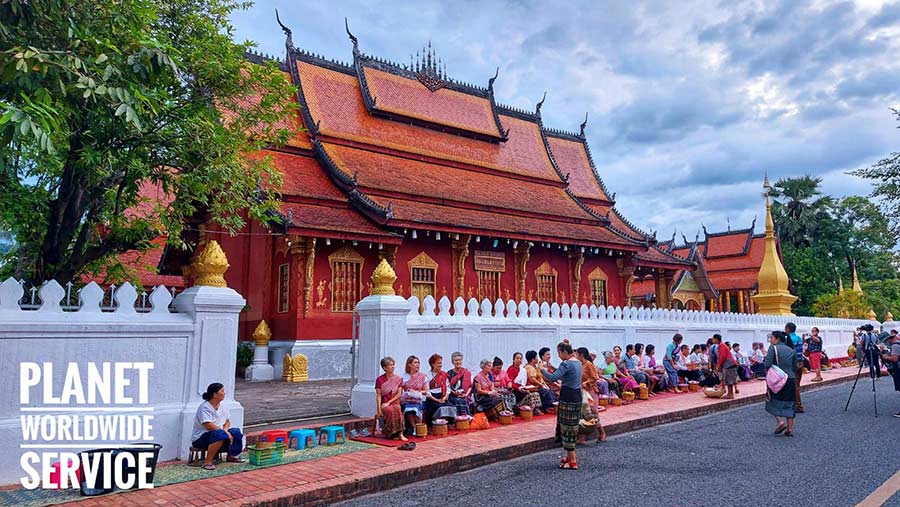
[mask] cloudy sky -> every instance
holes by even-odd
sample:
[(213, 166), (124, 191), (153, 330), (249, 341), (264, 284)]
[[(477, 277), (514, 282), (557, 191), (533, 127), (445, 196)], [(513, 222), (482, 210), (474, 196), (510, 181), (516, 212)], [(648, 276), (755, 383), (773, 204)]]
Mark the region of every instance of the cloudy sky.
[(773, 179), (809, 174), (824, 178), (824, 190), (834, 195), (867, 194), (871, 185), (846, 173), (900, 149), (900, 131), (888, 108), (900, 106), (900, 1), (802, 2), (792, 0), (745, 2), (692, 0), (673, 2), (476, 1), (410, 2), (258, 0), (255, 6), (232, 17), (238, 38), (257, 41), (260, 50), (283, 58), (284, 39), (273, 18), (277, 7), (299, 47), (345, 61), (351, 60), (351, 46), (344, 32), (345, 15), (364, 52), (403, 63), (430, 39), (452, 78), (485, 86), (497, 66), (501, 67), (494, 94), (501, 103), (531, 110), (546, 89), (548, 96), (542, 111), (546, 126), (576, 131), (587, 111), (590, 117), (587, 133), (598, 170), (626, 216), (645, 229), (657, 230), (661, 240), (676, 230), (692, 238), (703, 222), (710, 231), (745, 227), (764, 210), (760, 195), (764, 171)]

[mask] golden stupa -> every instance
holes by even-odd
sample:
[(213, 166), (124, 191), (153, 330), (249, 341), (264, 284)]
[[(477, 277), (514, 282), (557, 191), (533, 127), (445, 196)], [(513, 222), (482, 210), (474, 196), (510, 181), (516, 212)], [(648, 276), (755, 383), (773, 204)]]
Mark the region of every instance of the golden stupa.
[(774, 232), (774, 223), (771, 212), (771, 206), (769, 194), (771, 187), (766, 176), (764, 183), (766, 202), (765, 245), (765, 255), (758, 276), (758, 293), (752, 297), (758, 307), (759, 314), (792, 316), (791, 306), (797, 298), (788, 291), (789, 278), (778, 254)]

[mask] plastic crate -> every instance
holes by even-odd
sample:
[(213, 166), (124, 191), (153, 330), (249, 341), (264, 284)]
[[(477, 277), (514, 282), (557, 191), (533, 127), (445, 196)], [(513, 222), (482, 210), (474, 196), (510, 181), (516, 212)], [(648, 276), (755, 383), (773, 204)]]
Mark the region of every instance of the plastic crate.
[(277, 464), (283, 461), (285, 448), (285, 444), (281, 442), (261, 442), (254, 445), (248, 446), (250, 464), (258, 466), (263, 465)]

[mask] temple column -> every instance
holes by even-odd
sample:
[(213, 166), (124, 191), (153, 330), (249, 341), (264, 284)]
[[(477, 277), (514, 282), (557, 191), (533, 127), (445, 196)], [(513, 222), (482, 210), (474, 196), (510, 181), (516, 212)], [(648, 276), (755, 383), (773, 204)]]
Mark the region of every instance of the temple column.
[(618, 271), (618, 275), (622, 278), (623, 282), (625, 299), (625, 304), (630, 307), (632, 306), (631, 296), (632, 286), (634, 279), (634, 275), (635, 267), (625, 260), (620, 258), (616, 260)]
[(314, 272), (315, 250), (316, 238), (306, 238), (293, 236), (291, 240), (289, 251), (291, 255), (291, 270), (295, 274), (297, 282), (295, 284), (294, 296), (298, 315), (307, 316), (311, 301), (311, 291), (314, 284)]
[(451, 244), (452, 252), (452, 259), (451, 274), (453, 278), (452, 284), (453, 288), (452, 292), (454, 300), (457, 297), (465, 297), (465, 266), (469, 251), (468, 247), (471, 235), (461, 235), (458, 239), (454, 239)]
[(731, 292), (726, 290), (725, 295), (725, 311), (727, 312), (731, 312)]
[(584, 255), (581, 251), (574, 252), (570, 251), (568, 255), (570, 271), (570, 287), (571, 303), (574, 305), (578, 305), (582, 267), (584, 262)]
[(526, 290), (527, 264), (530, 257), (530, 244), (522, 240), (514, 250), (515, 260), (515, 275), (517, 287), (517, 297), (520, 301), (524, 301), (526, 298)]
[(655, 284), (655, 289), (657, 301), (657, 308), (666, 309), (670, 307), (670, 299), (663, 269), (657, 269), (654, 280)]
[(744, 292), (745, 291), (741, 290), (737, 292), (738, 300), (738, 312), (741, 313), (746, 313), (746, 309), (744, 303)]

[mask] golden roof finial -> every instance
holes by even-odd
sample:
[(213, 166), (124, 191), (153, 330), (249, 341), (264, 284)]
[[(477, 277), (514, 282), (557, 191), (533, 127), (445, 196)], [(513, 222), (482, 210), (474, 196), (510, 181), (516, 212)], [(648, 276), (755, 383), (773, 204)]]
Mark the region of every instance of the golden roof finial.
[(267, 346), (271, 338), (271, 333), (270, 329), (265, 320), (261, 320), (255, 329), (252, 335), (256, 346)]
[(397, 278), (393, 269), (386, 259), (381, 259), (381, 260), (375, 269), (372, 275), (372, 281), (374, 286), (371, 291), (371, 295), (395, 295), (393, 285)]
[(200, 253), (192, 264), (192, 272), (196, 277), (195, 286), (227, 287), (227, 283), (223, 276), (229, 266), (226, 256), (216, 240), (212, 240), (207, 242)]
[(763, 261), (758, 274), (758, 293), (752, 297), (759, 307), (759, 313), (774, 315), (792, 315), (791, 306), (797, 298), (788, 291), (789, 279), (778, 253), (774, 230), (774, 223), (771, 211), (771, 205), (769, 196), (771, 189), (768, 178), (766, 173), (763, 186), (765, 191), (766, 205), (765, 236), (765, 252)]
[(852, 276), (853, 279), (852, 290), (858, 292), (862, 293), (863, 291), (860, 284), (858, 277), (858, 275), (855, 263), (854, 263), (853, 267)]
[(872, 310), (871, 308), (867, 314), (867, 318), (871, 321), (875, 321), (877, 318), (877, 316), (873, 309)]
[(889, 311), (887, 311), (885, 315), (885, 320), (886, 322), (891, 321), (893, 321), (893, 316), (891, 312)]

